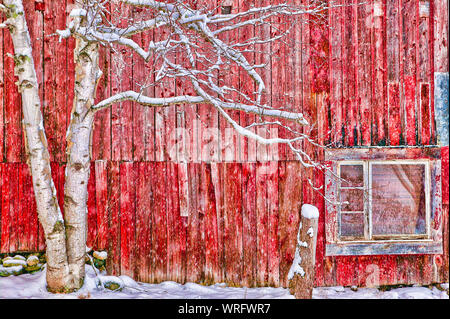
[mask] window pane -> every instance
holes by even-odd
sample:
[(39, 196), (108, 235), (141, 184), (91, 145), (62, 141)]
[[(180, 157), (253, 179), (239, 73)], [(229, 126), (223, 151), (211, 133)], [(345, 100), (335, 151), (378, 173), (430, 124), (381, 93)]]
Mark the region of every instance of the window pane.
[(363, 170), (363, 165), (341, 165), (340, 168), (340, 176), (344, 181), (342, 182), (342, 186), (345, 187), (363, 187), (364, 185)]
[(342, 213), (341, 216), (340, 232), (341, 236), (363, 238), (364, 236), (364, 213)]
[(425, 165), (399, 164), (374, 164), (372, 168), (372, 235), (402, 234), (426, 234), (425, 195)]
[(341, 202), (348, 202), (348, 204), (343, 204), (341, 208), (342, 211), (363, 211), (364, 209), (364, 191), (360, 189), (341, 189)]

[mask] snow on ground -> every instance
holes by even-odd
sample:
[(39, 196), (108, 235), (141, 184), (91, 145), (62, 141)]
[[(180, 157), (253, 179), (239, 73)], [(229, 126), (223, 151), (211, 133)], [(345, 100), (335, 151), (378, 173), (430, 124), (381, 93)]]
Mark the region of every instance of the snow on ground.
[[(0, 277), (0, 298), (87, 298), (110, 299), (155, 299), (160, 298), (183, 299), (273, 299), (294, 299), (287, 288), (240, 288), (228, 287), (224, 284), (217, 284), (210, 286), (204, 286), (192, 283), (181, 284), (169, 281), (158, 284), (139, 283), (126, 276), (120, 276), (118, 280), (125, 287), (120, 291), (112, 291), (105, 289), (98, 289), (96, 284), (97, 278), (91, 266), (86, 266), (86, 278), (84, 286), (79, 291), (69, 294), (52, 294), (46, 291), (45, 270), (34, 274), (25, 274), (17, 276)], [(349, 288), (340, 287), (314, 288), (313, 298), (318, 299), (443, 299), (449, 299), (447, 284), (441, 284), (442, 291), (435, 287), (431, 289), (424, 287), (412, 287), (398, 288), (383, 292), (373, 288), (363, 288), (353, 291)], [(104, 280), (111, 279), (105, 275)]]

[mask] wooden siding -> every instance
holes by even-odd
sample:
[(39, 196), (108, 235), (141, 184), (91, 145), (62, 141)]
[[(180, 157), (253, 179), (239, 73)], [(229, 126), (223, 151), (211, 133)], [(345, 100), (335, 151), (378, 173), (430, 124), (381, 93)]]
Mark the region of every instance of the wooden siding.
[[(235, 136), (229, 144), (227, 125), (209, 105), (189, 106), (172, 106), (166, 109), (143, 108), (135, 103), (123, 102), (97, 114), (92, 145), (93, 160), (89, 184), (88, 245), (109, 251), (107, 270), (113, 274), (126, 274), (148, 283), (169, 280), (211, 283), (224, 281), (234, 285), (260, 285), (287, 286), (287, 271), (293, 259), (301, 203), (315, 204), (320, 211), (316, 264), (316, 286), (364, 285), (374, 272), (379, 273), (379, 284), (431, 283), (448, 280), (448, 146), (442, 149), (442, 178), (444, 255), (325, 256), (325, 201), (307, 182), (308, 177), (317, 187), (325, 184), (324, 174), (304, 169), (284, 147), (268, 148)], [(302, 111), (310, 122), (316, 124), (311, 134), (320, 141), (334, 147), (385, 146), (417, 146), (438, 144), (434, 111), (435, 87), (434, 74), (448, 72), (448, 15), (445, 10), (447, 1), (399, 0), (370, 0), (362, 6), (358, 0), (339, 0), (348, 6), (333, 8), (326, 13), (330, 29), (314, 24), (300, 24), (289, 36), (298, 43), (292, 47), (268, 44), (248, 58), (260, 63), (266, 59), (261, 49), (276, 52), (270, 61), (273, 67), (262, 74), (268, 83), (271, 102), (278, 106), (287, 103), (293, 110)], [(29, 172), (26, 162), (21, 121), (20, 97), (14, 84), (12, 60), (5, 56), (12, 50), (9, 34), (2, 28), (0, 37), (0, 253), (41, 250), (45, 248), (41, 227), (38, 223)], [(73, 98), (73, 39), (59, 41), (52, 33), (65, 24), (66, 12), (73, 0), (24, 0), (31, 35), (52, 165), (59, 201), (63, 199), (65, 152), (65, 136)], [(146, 65), (134, 57), (102, 50), (100, 62), (103, 73), (97, 92), (97, 100), (121, 90), (132, 89), (144, 75)], [(148, 96), (169, 96), (175, 93), (189, 93), (192, 89), (176, 81), (169, 82), (147, 91)], [(124, 69), (122, 78), (114, 72), (112, 65), (121, 57), (136, 66)], [(248, 93), (255, 88), (237, 76), (224, 77)], [(158, 40), (163, 34), (152, 32), (135, 38), (143, 44)], [(248, 125), (255, 115), (233, 113), (233, 118)], [(252, 1), (230, 1), (234, 11), (248, 7)], [(232, 36), (244, 39), (251, 36), (256, 29), (250, 27)], [(320, 160), (323, 153), (307, 145), (307, 153)], [(419, 6), (429, 4), (428, 16)], [(268, 134), (286, 134), (282, 131), (269, 130)], [(309, 0), (295, 0), (297, 5)], [(269, 1), (254, 1), (263, 5)]]

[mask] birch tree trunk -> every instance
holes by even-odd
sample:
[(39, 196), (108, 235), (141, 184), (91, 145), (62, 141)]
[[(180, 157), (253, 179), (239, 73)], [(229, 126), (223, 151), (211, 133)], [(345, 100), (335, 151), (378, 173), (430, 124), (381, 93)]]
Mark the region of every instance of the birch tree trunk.
[(38, 92), (38, 84), (33, 61), (31, 42), (23, 8), (21, 0), (3, 0), (3, 9), (7, 18), (5, 22), (10, 32), (14, 47), (15, 74), (18, 78), (17, 84), (22, 98), (23, 120), (26, 144), (28, 164), (31, 170), (33, 186), (37, 208), (38, 217), (44, 231), (46, 243), (47, 271), (47, 284), (48, 290), (55, 292), (67, 291), (69, 280), (69, 269), (66, 254), (65, 228), (62, 215), (57, 201), (56, 190), (51, 175), (51, 169), (46, 137), (44, 129), (40, 100)]
[[(85, 259), (87, 232), (87, 208), (88, 192), (87, 188), (90, 172), (90, 162), (91, 158), (90, 147), (93, 128), (94, 112), (89, 110), (94, 104), (96, 87), (101, 74), (98, 64), (99, 60), (99, 45), (94, 42), (89, 42), (77, 37), (74, 53), (75, 65), (75, 94), (67, 136), (67, 160), (64, 199), (64, 208), (66, 227), (68, 261), (72, 280), (71, 287), (78, 289), (82, 287), (85, 274)], [(87, 16), (75, 17), (76, 23), (82, 26), (86, 24), (95, 17), (91, 17)], [(80, 10), (82, 5), (78, 4)]]

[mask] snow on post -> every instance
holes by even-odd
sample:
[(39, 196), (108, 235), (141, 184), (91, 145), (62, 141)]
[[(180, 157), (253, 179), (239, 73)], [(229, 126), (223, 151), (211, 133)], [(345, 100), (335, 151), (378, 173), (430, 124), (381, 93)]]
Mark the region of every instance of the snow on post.
[(312, 293), (314, 281), (315, 267), (315, 260), (316, 244), (319, 212), (316, 206), (304, 204), (301, 210), (301, 220), (297, 236), (297, 244), (293, 263), (288, 274), (290, 292), (298, 299), (308, 299), (312, 298)]

